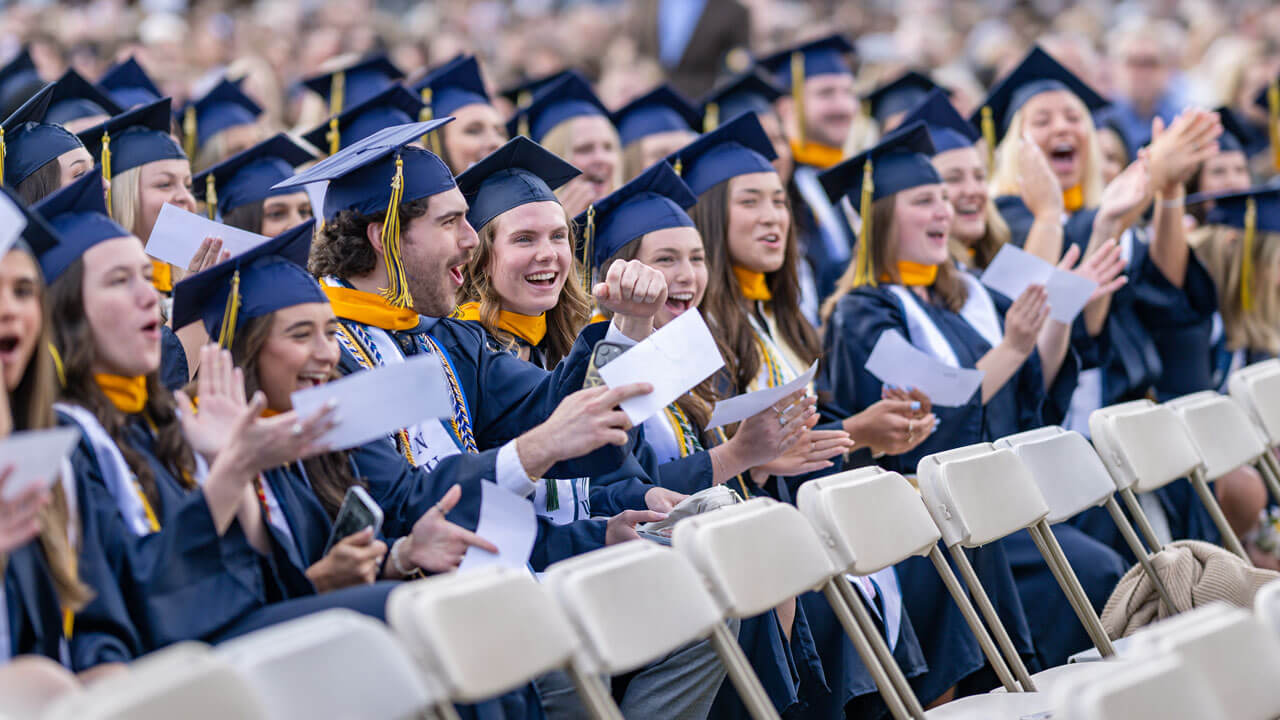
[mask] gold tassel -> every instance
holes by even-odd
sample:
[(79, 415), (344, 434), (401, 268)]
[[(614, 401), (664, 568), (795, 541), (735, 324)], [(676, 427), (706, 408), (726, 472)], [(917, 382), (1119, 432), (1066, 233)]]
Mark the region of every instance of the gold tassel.
[(584, 233), (582, 259), (582, 272), (583, 288), (586, 292), (591, 293), (592, 260), (595, 229), (595, 213), (594, 204), (588, 206), (586, 227)]
[(1276, 170), (1280, 172), (1280, 80), (1273, 79), (1268, 88), (1267, 94), (1269, 117), (1269, 135), (1273, 156), (1273, 163)]
[(65, 371), (63, 362), (59, 352), (54, 344), (50, 342), (47, 347), (53, 363), (56, 374), (60, 387), (66, 387)]
[(683, 176), (683, 165), (681, 157), (677, 157), (673, 164), (673, 170), (677, 176)]
[(806, 136), (804, 104), (805, 60), (803, 52), (794, 52), (791, 56), (791, 67), (792, 95), (794, 106), (794, 113), (796, 120), (796, 136), (797, 144), (802, 148), (806, 143)]
[(717, 103), (712, 102), (707, 104), (704, 113), (703, 128), (703, 132), (710, 132), (719, 127), (719, 107)]
[(197, 148), (197, 119), (195, 105), (189, 105), (184, 112), (183, 126), (184, 142), (184, 149), (189, 159), (194, 161)]
[(341, 148), (340, 143), (339, 121), (337, 116), (332, 116), (329, 121), (329, 128), (326, 134), (326, 139), (329, 146), (329, 155), (337, 154)]
[[(431, 106), (433, 95), (432, 89), (428, 87), (424, 87), (421, 91), (421, 97), (424, 107), (420, 110), (419, 117), (419, 122), (426, 122), (434, 119), (433, 110)], [(440, 144), (440, 139), (436, 132), (429, 132), (423, 135), (421, 140), (424, 146), (430, 151), (438, 156), (442, 156), (442, 150)]]
[(106, 185), (105, 202), (109, 217), (111, 216), (112, 210), (112, 192), (110, 182), (112, 178), (111, 165), (110, 137), (108, 132), (104, 130), (102, 141), (101, 161), (102, 169), (102, 176)]
[(1253, 254), (1257, 223), (1257, 209), (1255, 197), (1247, 198), (1244, 220), (1244, 230), (1242, 246), (1240, 289), (1242, 310), (1247, 313), (1252, 312), (1254, 306), (1253, 289), (1254, 269)]
[(333, 74), (331, 82), (330, 93), (330, 115), (337, 115), (341, 113), (344, 108), (345, 94), (345, 71), (340, 71)]
[(3, 180), (5, 169), (5, 157), (7, 154), (7, 146), (3, 127), (0, 127), (0, 186), (3, 186)]
[(229, 350), (234, 340), (236, 323), (237, 323), (241, 300), (239, 291), (240, 283), (240, 271), (236, 270), (232, 277), (230, 289), (221, 324), (218, 342), (220, 347)]
[(874, 266), (870, 246), (872, 239), (872, 219), (874, 186), (872, 161), (868, 158), (864, 166), (859, 210), (861, 223), (856, 260), (854, 280), (854, 287), (869, 285), (875, 287), (877, 283), (874, 272)]
[(988, 106), (983, 106), (980, 111), (981, 121), (981, 131), (987, 146), (987, 156), (988, 174), (994, 171), (995, 158), (996, 136), (995, 126), (992, 109)]
[(413, 307), (413, 299), (408, 288), (407, 279), (400, 251), (400, 227), (399, 208), (403, 195), (403, 162), (401, 157), (397, 154), (395, 173), (391, 183), (392, 190), (382, 229), (382, 239), (384, 259), (388, 277), (388, 286), (381, 294), (392, 306), (406, 308)]
[(216, 219), (217, 205), (218, 200), (217, 198), (214, 175), (211, 173), (206, 176), (206, 186), (205, 199), (208, 217), (211, 221)]

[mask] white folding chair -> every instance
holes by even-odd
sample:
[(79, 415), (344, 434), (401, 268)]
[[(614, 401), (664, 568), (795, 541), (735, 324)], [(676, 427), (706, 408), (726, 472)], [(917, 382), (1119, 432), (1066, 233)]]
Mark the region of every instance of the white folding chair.
[[(597, 720), (617, 720), (622, 715), (598, 677), (578, 667), (579, 637), (550, 593), (525, 570), (490, 567), (462, 573), (453, 573), (408, 583), (394, 590), (388, 598), (387, 614), (390, 624), (430, 683), (438, 682), (451, 703), (475, 703), (509, 692), (552, 670), (565, 670), (574, 682), (585, 707)], [(457, 718), (451, 705), (443, 704), (436, 710), (448, 719)]]
[(1049, 508), (1046, 521), (1051, 525), (1065, 521), (1092, 507), (1105, 507), (1124, 540), (1153, 584), (1166, 608), (1172, 613), (1174, 605), (1167, 589), (1150, 561), (1149, 552), (1124, 514), (1115, 496), (1117, 484), (1105, 468), (1093, 446), (1078, 432), (1066, 430), (1058, 426), (1049, 426), (1001, 438), (994, 443), (995, 448), (1006, 448), (1017, 454), (1031, 472)]
[(581, 666), (598, 675), (619, 675), (635, 670), (695, 641), (709, 640), (752, 716), (760, 720), (778, 717), (766, 693), (703, 582), (688, 560), (676, 551), (643, 540), (604, 548), (556, 563), (547, 569), (544, 580), (582, 639)]
[[(1273, 451), (1280, 446), (1280, 359), (1272, 359), (1242, 368), (1231, 375), (1228, 381), (1229, 396), (1243, 407), (1263, 436), (1267, 447)], [(1280, 463), (1273, 452), (1264, 453), (1259, 469), (1275, 502), (1280, 502)]]
[(1259, 620), (1273, 631), (1280, 638), (1280, 579), (1267, 584), (1258, 591), (1254, 600), (1254, 611)]
[(385, 624), (349, 610), (333, 609), (286, 622), (231, 640), (217, 647), (215, 652), (229, 662), (255, 690), (273, 720), (302, 720), (319, 717), (355, 720), (359, 718), (413, 718), (445, 701), (441, 689), (431, 695), (405, 649), (398, 643)]
[(1139, 400), (1096, 410), (1090, 415), (1090, 431), (1099, 455), (1119, 486), (1123, 486), (1121, 496), (1152, 548), (1161, 548), (1162, 544), (1133, 493), (1153, 491), (1183, 477), (1188, 478), (1219, 531), (1227, 548), (1249, 563), (1247, 554), (1227, 522), (1206, 480), (1204, 462), (1184, 423), (1169, 407), (1157, 405), (1148, 400)]
[(128, 671), (110, 676), (88, 686), (83, 692), (56, 702), (44, 715), (44, 720), (168, 720), (181, 717), (185, 720), (223, 720), (227, 718), (242, 718), (246, 720), (268, 720), (271, 716), (259, 700), (256, 692), (225, 659), (201, 643), (181, 643), (148, 655), (129, 664)]
[[(794, 507), (765, 498), (758, 498), (683, 520), (675, 526), (673, 547), (691, 562), (708, 586), (720, 611), (727, 617), (746, 618), (759, 615), (805, 592), (821, 589), (896, 719), (921, 718), (924, 712), (903, 679), (900, 686), (908, 690), (907, 698), (902, 696), (871, 648), (863, 626), (855, 619), (836, 582), (838, 571), (829, 559), (813, 529)], [(748, 696), (739, 688), (745, 704)]]
[(1229, 720), (1220, 711), (1202, 679), (1185, 663), (1175, 655), (1159, 655), (1140, 662), (1119, 665), (1110, 673), (1075, 677), (1053, 689), (1053, 717), (1065, 720), (1172, 720), (1178, 718), (1201, 720)]

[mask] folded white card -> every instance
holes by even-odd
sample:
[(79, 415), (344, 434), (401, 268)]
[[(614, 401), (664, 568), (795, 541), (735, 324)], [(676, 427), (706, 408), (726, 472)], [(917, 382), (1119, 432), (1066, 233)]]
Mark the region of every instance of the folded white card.
[(322, 385), (292, 393), (293, 406), (300, 418), (310, 417), (332, 398), (336, 403), (337, 425), (321, 439), (334, 450), (348, 449), (391, 434), (431, 418), (452, 417), (452, 399), (439, 359), (433, 355), (418, 355), (399, 363), (356, 373)]
[(1042, 259), (1006, 243), (997, 254), (981, 277), (981, 283), (1013, 300), (1017, 299), (1031, 284), (1044, 285), (1047, 291), (1051, 318), (1063, 323), (1070, 323), (1082, 309), (1097, 286), (1095, 282), (1058, 268)]
[(707, 427), (708, 430), (725, 425), (739, 422), (755, 415), (774, 405), (791, 394), (807, 388), (816, 374), (817, 362), (815, 361), (805, 373), (794, 380), (781, 386), (741, 394), (716, 403)]
[(303, 186), (306, 192), (312, 209), (313, 217), (318, 218), (324, 218), (324, 202), (327, 191), (328, 181), (319, 181)]
[(627, 350), (614, 360), (599, 369), (600, 376), (610, 388), (641, 382), (650, 383), (654, 389), (652, 393), (626, 400), (620, 405), (634, 426), (638, 425), (696, 386), (723, 366), (724, 362), (707, 325), (696, 309), (690, 309), (641, 342)]
[(15, 203), (6, 195), (0, 192), (0, 256), (6, 253), (16, 242), (21, 236), (27, 225), (26, 217)]
[(895, 330), (885, 330), (879, 337), (864, 367), (884, 383), (901, 387), (914, 387), (927, 395), (934, 405), (952, 407), (965, 405), (981, 385), (984, 374), (982, 370), (951, 367), (913, 346)]
[(222, 240), (222, 249), (234, 257), (270, 239), (264, 236), (219, 223), (200, 215), (188, 212), (169, 203), (162, 207), (145, 248), (146, 253), (152, 257), (181, 268), (188, 267), (205, 238), (218, 238)]
[(11, 501), (31, 486), (51, 487), (57, 479), (62, 461), (68, 457), (80, 439), (80, 431), (75, 427), (57, 427), (49, 429), (15, 432), (0, 443), (0, 467), (13, 466), (13, 473), (5, 483), (2, 500)]
[(475, 534), (497, 547), (499, 552), (495, 554), (474, 546), (468, 547), (459, 566), (460, 572), (493, 565), (517, 568), (526, 568), (535, 542), (538, 526), (533, 504), (527, 499), (519, 496), (492, 482), (485, 481), (480, 484), (482, 493), (480, 513)]

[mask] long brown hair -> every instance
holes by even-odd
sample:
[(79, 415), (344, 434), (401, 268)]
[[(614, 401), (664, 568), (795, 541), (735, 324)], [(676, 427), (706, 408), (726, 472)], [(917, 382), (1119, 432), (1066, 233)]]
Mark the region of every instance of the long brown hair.
[(1280, 265), (1280, 234), (1259, 232), (1253, 244), (1253, 309), (1246, 313), (1241, 299), (1243, 244), (1241, 230), (1222, 226), (1205, 226), (1194, 231), (1188, 239), (1195, 253), (1213, 279), (1218, 290), (1219, 306), (1228, 348), (1259, 350), (1273, 354), (1280, 353), (1280, 289), (1275, 281), (1277, 270)]
[[(353, 474), (349, 457), (346, 452), (332, 452), (301, 461), (312, 489), (331, 518), (335, 518), (343, 502), (347, 489), (353, 485), (366, 485)], [(276, 313), (273, 312), (246, 320), (235, 335), (231, 350), (234, 364), (244, 370), (246, 396), (250, 397), (262, 387), (258, 371), (260, 355), (269, 338)]]
[[(49, 287), (49, 306), (54, 345), (61, 356), (65, 382), (62, 391), (62, 397), (91, 411), (117, 446), (130, 469), (135, 475), (147, 499), (159, 511), (161, 503), (154, 474), (144, 454), (135, 449), (127, 435), (126, 416), (112, 404), (95, 381), (92, 369), (96, 355), (91, 329), (85, 312), (83, 291), (84, 261), (79, 257)], [(147, 398), (143, 413), (152, 426), (155, 436), (154, 456), (185, 488), (194, 488), (195, 458), (178, 422), (174, 399), (161, 382), (157, 369), (146, 376)]]
[[(704, 240), (709, 276), (707, 292), (702, 305), (704, 314), (715, 329), (727, 370), (737, 392), (745, 392), (758, 375), (763, 361), (756, 334), (751, 326), (744, 303), (742, 289), (733, 271), (729, 248), (729, 188), (732, 178), (714, 186), (702, 194), (689, 213)], [(774, 315), (782, 341), (807, 364), (817, 358), (821, 350), (820, 339), (799, 308), (800, 291), (796, 268), (799, 261), (795, 223), (792, 217), (787, 234), (784, 261), (779, 270), (766, 274), (766, 283), (772, 295), (769, 305)]]
[[(896, 208), (897, 193), (873, 201), (872, 210), (872, 230), (871, 235), (872, 269), (874, 276), (882, 282), (887, 278), (890, 282), (899, 283), (901, 279), (897, 267), (898, 258)], [(967, 288), (961, 276), (962, 272), (949, 261), (938, 265), (938, 273), (934, 283), (929, 289), (931, 294), (940, 300), (944, 306), (953, 312), (959, 312), (967, 299)], [(823, 304), (820, 314), (824, 324), (839, 300), (854, 289), (856, 263), (852, 263), (838, 281), (834, 293)], [(856, 242), (865, 242), (864, 237)]]
[(59, 159), (55, 157), (43, 165), (16, 185), (14, 189), (19, 198), (29, 206), (40, 201), (57, 190), (61, 188), (61, 167)]
[[(480, 321), (489, 333), (509, 349), (515, 348), (516, 340), (510, 333), (498, 327), (499, 317), (502, 310), (502, 299), (491, 281), (490, 268), (496, 236), (496, 226), (502, 216), (498, 216), (478, 230), (479, 243), (464, 271), (464, 281), (457, 294), (459, 303), (474, 301), (480, 304)], [(547, 331), (544, 350), (548, 364), (554, 366), (570, 352), (582, 327), (589, 321), (591, 310), (591, 299), (582, 287), (576, 263), (570, 263), (567, 277), (556, 305), (546, 313)], [(565, 218), (569, 228), (569, 240), (572, 244), (574, 234), (572, 219)]]

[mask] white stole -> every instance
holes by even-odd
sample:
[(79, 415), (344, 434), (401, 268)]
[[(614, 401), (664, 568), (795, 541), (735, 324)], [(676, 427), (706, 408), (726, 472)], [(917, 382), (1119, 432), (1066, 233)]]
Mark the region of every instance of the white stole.
[(77, 424), (93, 449), (99, 470), (106, 485), (115, 500), (118, 509), (128, 527), (138, 536), (145, 536), (152, 532), (145, 507), (142, 502), (134, 473), (129, 467), (119, 449), (93, 413), (83, 407), (66, 403), (55, 403), (53, 408)]

